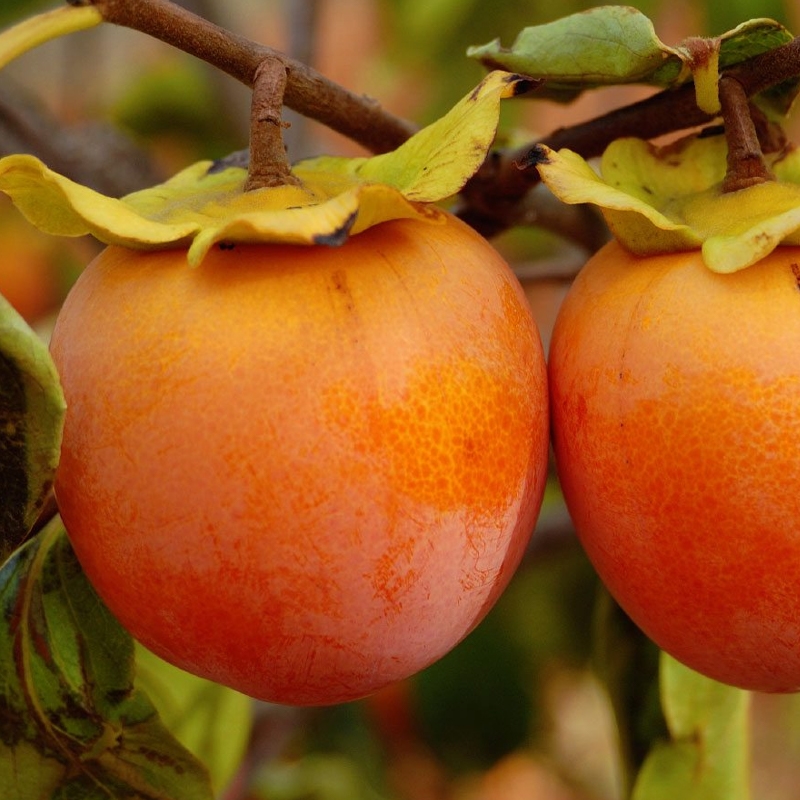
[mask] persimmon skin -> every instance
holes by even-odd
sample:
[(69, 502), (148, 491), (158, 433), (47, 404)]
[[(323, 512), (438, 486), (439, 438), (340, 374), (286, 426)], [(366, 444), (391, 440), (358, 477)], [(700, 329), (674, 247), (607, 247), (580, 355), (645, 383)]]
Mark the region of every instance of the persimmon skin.
[(549, 358), (553, 438), (559, 477), (576, 530), (600, 577), (629, 616), (664, 650), (695, 670), (724, 683), (759, 691), (790, 692), (800, 689), (800, 391), (800, 248), (782, 247), (757, 264), (733, 275), (715, 275), (703, 265), (699, 251), (637, 259), (613, 241), (588, 261), (569, 292), (556, 320)]
[(125, 627), (147, 647), (178, 666), (262, 699), (302, 706), (350, 701), (420, 670), (447, 652), (484, 617), (510, 579), (532, 533), (543, 495), (549, 435), (545, 360), (539, 335), (518, 282), (495, 250), (459, 220), (444, 214), (442, 224), (402, 219), (371, 228), (339, 247), (262, 245), (215, 248), (196, 270), (186, 266), (184, 251), (134, 252), (111, 246), (87, 267), (71, 292), (56, 323), (51, 347), (69, 405), (55, 490), (68, 534), (91, 582)]

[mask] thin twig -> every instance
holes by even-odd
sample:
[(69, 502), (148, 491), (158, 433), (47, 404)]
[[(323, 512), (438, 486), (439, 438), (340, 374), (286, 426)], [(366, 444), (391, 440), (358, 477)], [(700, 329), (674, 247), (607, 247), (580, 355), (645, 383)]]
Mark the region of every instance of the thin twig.
[(0, 85), (0, 157), (18, 153), (29, 153), (43, 160), (50, 168), (98, 191), (116, 197), (153, 185), (164, 178), (146, 151), (108, 123), (95, 123), (66, 126), (33, 96), (4, 77)]
[(169, 0), (74, 0), (73, 5), (95, 5), (106, 22), (133, 29), (149, 35), (210, 63), (251, 88), (260, 64), (268, 58), (281, 58), (286, 65), (287, 81), (284, 101), (287, 106), (326, 125), (376, 153), (392, 151), (416, 131), (416, 126), (387, 112), (376, 101), (353, 93), (300, 62), (286, 57), (278, 51), (228, 31), (182, 8)]
[[(319, 43), (319, 26), (322, 8), (320, 0), (284, 0), (284, 16), (288, 34), (288, 55), (295, 60), (314, 67)], [(284, 137), (288, 152), (293, 159), (311, 156), (313, 136), (309, 118), (290, 109), (285, 117), (291, 124)]]

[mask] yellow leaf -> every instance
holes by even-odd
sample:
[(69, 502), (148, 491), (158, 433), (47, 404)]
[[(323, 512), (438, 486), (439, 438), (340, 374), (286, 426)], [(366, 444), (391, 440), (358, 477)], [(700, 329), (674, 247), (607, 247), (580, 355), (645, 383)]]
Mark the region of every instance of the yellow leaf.
[(30, 222), (46, 233), (67, 236), (79, 236), (90, 233), (103, 242), (124, 244), (128, 239), (135, 239), (143, 245), (159, 245), (181, 241), (189, 236), (192, 227), (185, 225), (179, 228), (142, 216), (123, 200), (106, 197), (49, 169), (37, 158), (27, 155), (13, 155), (0, 159), (0, 189), (8, 195)]
[(418, 202), (436, 202), (456, 194), (481, 165), (495, 137), (501, 99), (511, 97), (529, 88), (531, 82), (517, 75), (495, 70), (442, 118), (423, 129), (394, 151), (372, 157), (351, 159), (325, 157), (298, 164), (293, 172), (302, 179), (319, 172), (350, 176), (364, 182), (389, 184), (400, 190), (407, 199)]
[(600, 206), (607, 223), (612, 231), (631, 251), (641, 255), (688, 248), (700, 245), (691, 230), (679, 221), (671, 219), (647, 201), (647, 188), (620, 182), (619, 189), (596, 174), (583, 158), (569, 150), (554, 151), (542, 146), (545, 157), (538, 167), (542, 180), (559, 199), (570, 204), (590, 203)]

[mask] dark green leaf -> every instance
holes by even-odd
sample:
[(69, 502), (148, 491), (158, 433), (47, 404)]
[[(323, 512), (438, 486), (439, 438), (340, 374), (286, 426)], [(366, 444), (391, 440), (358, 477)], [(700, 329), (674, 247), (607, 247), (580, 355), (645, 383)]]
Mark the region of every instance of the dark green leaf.
[(65, 404), (56, 372), (46, 345), (0, 294), (0, 564), (23, 539), (35, 521), (50, 490), (59, 452)]
[(106, 609), (84, 576), (58, 519), (13, 554), (0, 571), (0, 675), (0, 780), (4, 800), (180, 800), (210, 800), (212, 793), (206, 770), (168, 733), (146, 695), (134, 687), (134, 652), (132, 640)]

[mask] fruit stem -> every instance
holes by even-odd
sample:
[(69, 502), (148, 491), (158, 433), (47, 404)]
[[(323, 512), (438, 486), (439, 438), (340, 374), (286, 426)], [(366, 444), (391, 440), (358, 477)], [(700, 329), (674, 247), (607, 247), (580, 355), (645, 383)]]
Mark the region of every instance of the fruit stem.
[(291, 173), (282, 133), (289, 124), (282, 120), (282, 111), (287, 80), (287, 68), (281, 57), (267, 57), (256, 70), (254, 77), (251, 111), (250, 152), (248, 175), (245, 185), (245, 191), (268, 187), (300, 183)]
[(743, 85), (734, 77), (724, 75), (719, 78), (719, 95), (728, 149), (727, 170), (722, 189), (726, 193), (769, 181), (775, 179), (766, 164), (750, 109), (748, 98)]
[(376, 153), (391, 151), (408, 139), (417, 130), (413, 124), (387, 112), (376, 101), (351, 92), (298, 61), (287, 57), (273, 49), (226, 30), (168, 0), (67, 0), (71, 5), (96, 7), (106, 22), (142, 32), (205, 61), (252, 88), (260, 65), (268, 58), (283, 60), (286, 73), (285, 104), (299, 113), (316, 120)]

